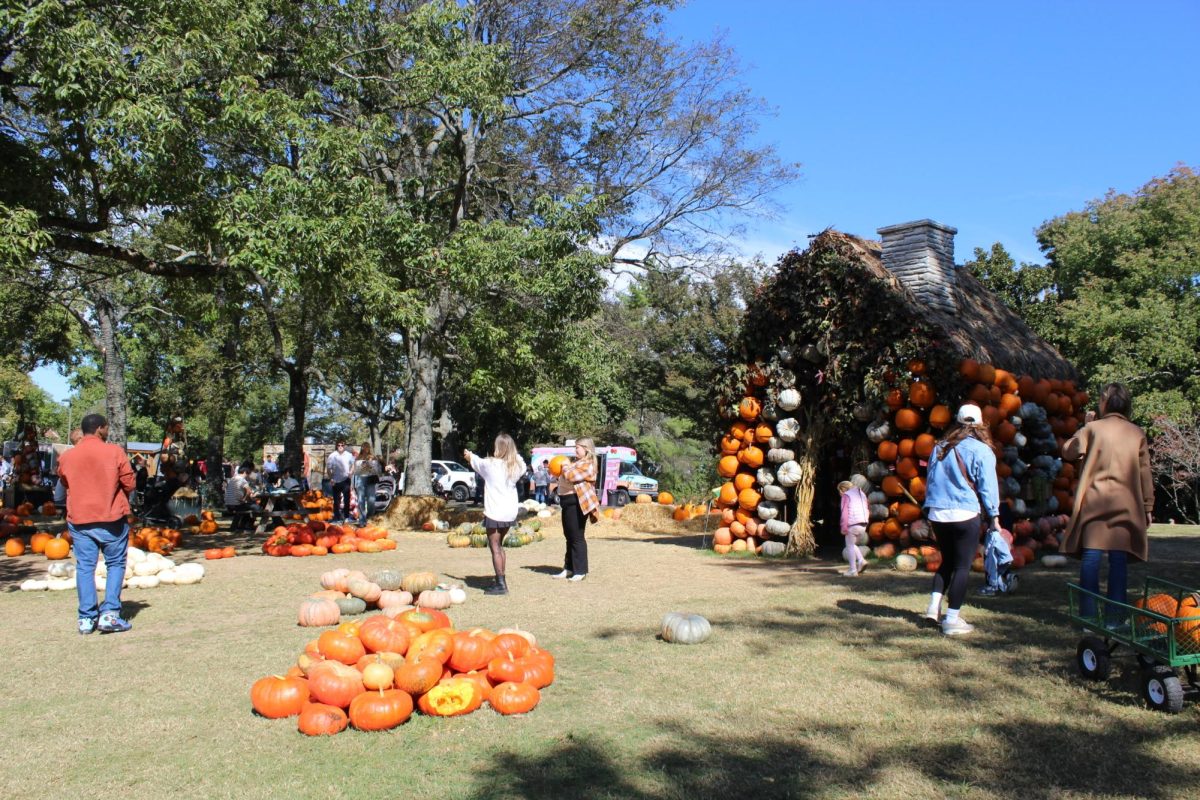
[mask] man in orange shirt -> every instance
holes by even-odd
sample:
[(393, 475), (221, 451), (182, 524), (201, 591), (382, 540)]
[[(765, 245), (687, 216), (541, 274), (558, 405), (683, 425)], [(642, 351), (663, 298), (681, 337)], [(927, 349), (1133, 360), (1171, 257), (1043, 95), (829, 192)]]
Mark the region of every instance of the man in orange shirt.
[[(80, 422), (83, 436), (77, 446), (62, 454), (57, 472), (67, 489), (67, 522), (73, 541), (77, 565), (76, 576), (78, 600), (78, 630), (80, 634), (126, 632), (132, 625), (121, 617), (121, 591), (126, 565), (129, 530), (126, 518), (130, 511), (128, 497), (135, 487), (135, 476), (123, 448), (107, 442), (108, 422), (101, 414), (89, 414)], [(107, 569), (105, 599), (98, 609), (95, 579), (95, 572), (100, 551), (104, 556)]]

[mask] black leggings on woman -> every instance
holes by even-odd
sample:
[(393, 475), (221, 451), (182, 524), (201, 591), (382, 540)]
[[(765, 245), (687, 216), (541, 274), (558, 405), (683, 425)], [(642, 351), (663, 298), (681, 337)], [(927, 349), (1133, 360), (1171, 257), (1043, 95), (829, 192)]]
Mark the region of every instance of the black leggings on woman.
[(960, 609), (965, 598), (969, 572), (980, 541), (980, 520), (977, 515), (968, 520), (957, 522), (931, 522), (943, 560), (933, 579), (933, 592), (946, 594), (948, 598), (948, 609)]
[(584, 536), (587, 520), (579, 504), (577, 496), (573, 493), (568, 495), (559, 495), (562, 521), (566, 542), (566, 548), (564, 568), (572, 574), (588, 574), (588, 559), (587, 544)]

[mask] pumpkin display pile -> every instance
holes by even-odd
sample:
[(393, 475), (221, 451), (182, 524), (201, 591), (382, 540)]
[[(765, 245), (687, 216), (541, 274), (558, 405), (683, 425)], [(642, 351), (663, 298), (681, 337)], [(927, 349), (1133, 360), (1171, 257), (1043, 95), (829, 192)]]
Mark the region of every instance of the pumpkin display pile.
[(388, 530), (370, 525), (360, 528), (345, 527), (338, 525), (327, 525), (324, 520), (311, 519), (304, 523), (297, 523), (276, 527), (264, 542), (261, 548), (266, 555), (276, 557), (296, 557), (323, 556), (330, 553), (341, 554), (357, 552), (362, 553), (377, 553), (396, 549), (396, 542), (388, 538)]
[(333, 501), (331, 497), (327, 497), (320, 490), (309, 490), (300, 495), (298, 502), (302, 508), (306, 509), (308, 520), (327, 522), (333, 518)]
[(437, 575), (430, 572), (414, 572), (403, 575), (395, 570), (385, 569), (368, 574), (361, 571), (339, 568), (322, 573), (320, 580), (321, 590), (307, 597), (301, 604), (298, 615), (298, 624), (307, 627), (320, 627), (340, 624), (341, 617), (361, 614), (371, 609), (381, 611), (385, 617), (395, 617), (416, 607), (440, 610), (465, 603), (466, 593), (461, 585), (440, 583)]
[[(483, 525), (478, 523), (463, 523), (447, 534), (446, 541), (450, 548), (464, 548), (468, 547), (483, 548), (488, 546), (488, 535)], [(510, 548), (519, 547), (544, 540), (544, 535), (541, 531), (541, 521), (537, 518), (521, 522), (507, 532), (502, 541), (502, 546)]]
[[(1001, 497), (1010, 504), (1016, 520), (1007, 536), (1012, 546), (1016, 569), (1034, 561), (1040, 551), (1056, 552), (1066, 524), (1077, 479), (1074, 467), (1061, 459), (1062, 444), (1079, 428), (1089, 397), (1070, 381), (1035, 380), (965, 358), (959, 365), (960, 384), (940, 396), (922, 360), (914, 359), (887, 376), (891, 384), (880, 407), (863, 404), (855, 410), (871, 449), (864, 473), (850, 477), (868, 496), (870, 519), (863, 545), (870, 545), (876, 557), (888, 559), (900, 554), (911, 556), (932, 572), (940, 563), (930, 526), (922, 517), (927, 460), (940, 436), (951, 425), (958, 402), (978, 404), (993, 436)], [(800, 421), (789, 414), (801, 405), (800, 391), (788, 385), (767, 389), (766, 373), (751, 366), (746, 395), (737, 406), (739, 417), (721, 437), (718, 473), (726, 479), (714, 504), (722, 510), (722, 526), (714, 533), (713, 546), (717, 552), (746, 551), (762, 552), (762, 544), (787, 535), (786, 509), (790, 490), (801, 474), (791, 445), (801, 433)]]
[[(125, 572), (122, 584), (124, 588), (141, 588), (148, 589), (163, 586), (191, 585), (200, 583), (205, 574), (205, 567), (199, 563), (178, 563), (158, 553), (148, 552), (131, 545), (127, 550)], [(63, 590), (76, 588), (75, 564), (58, 561), (49, 565), (47, 577), (43, 579), (28, 579), (20, 584), (20, 590), (28, 591)], [(101, 555), (96, 566), (96, 590), (103, 593), (107, 584), (107, 566)]]
[(49, 561), (58, 561), (68, 558), (71, 552), (71, 538), (69, 532), (64, 531), (57, 536), (44, 531), (37, 531), (32, 527), (26, 528), (22, 526), (15, 530), (34, 530), (30, 538), (28, 548), (23, 537), (18, 534), (9, 536), (5, 543), (5, 555), (11, 558), (19, 557), (29, 552), (44, 555)]
[(440, 610), (413, 608), (391, 617), (381, 614), (341, 624), (309, 642), (294, 664), (283, 674), (263, 677), (253, 684), (250, 692), (253, 711), (269, 719), (297, 718), (297, 730), (307, 735), (333, 735), (352, 727), (361, 731), (392, 730), (407, 721), (415, 711), (428, 716), (445, 717), (468, 715), (487, 705), (502, 715), (529, 713), (539, 705), (542, 690), (555, 682), (555, 659), (529, 632), (509, 628), (495, 632), (482, 628), (456, 631), (447, 615)]

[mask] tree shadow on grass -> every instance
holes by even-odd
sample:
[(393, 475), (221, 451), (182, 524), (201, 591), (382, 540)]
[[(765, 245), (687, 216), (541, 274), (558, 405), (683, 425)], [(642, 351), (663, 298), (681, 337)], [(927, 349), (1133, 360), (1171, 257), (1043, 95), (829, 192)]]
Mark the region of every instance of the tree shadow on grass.
[(0, 560), (0, 586), (4, 592), (14, 592), (19, 591), (19, 584), (23, 581), (31, 578), (43, 580), (47, 577), (47, 561), (43, 555), (28, 553), (22, 556), (11, 558), (6, 557)]
[(720, 729), (695, 730), (672, 720), (659, 720), (652, 750), (638, 754), (629, 754), (599, 731), (585, 742), (572, 736), (535, 754), (506, 748), (495, 753), (475, 774), (472, 797), (490, 800), (501, 798), (629, 798), (633, 800), (665, 800), (677, 798), (797, 798), (815, 795), (857, 797), (872, 794), (925, 797), (931, 783), (956, 796), (972, 786), (992, 797), (1019, 800), (1080, 795), (1131, 796), (1158, 799), (1191, 796), (1200, 778), (1200, 768), (1163, 761), (1157, 754), (1157, 745), (1172, 733), (1155, 726), (1117, 732), (1120, 719), (1067, 719), (1051, 721), (980, 721), (971, 737), (994, 746), (967, 746), (953, 733), (948, 741), (933, 731), (926, 743), (890, 743), (886, 738), (842, 750), (855, 731), (853, 724), (834, 722), (754, 735)]

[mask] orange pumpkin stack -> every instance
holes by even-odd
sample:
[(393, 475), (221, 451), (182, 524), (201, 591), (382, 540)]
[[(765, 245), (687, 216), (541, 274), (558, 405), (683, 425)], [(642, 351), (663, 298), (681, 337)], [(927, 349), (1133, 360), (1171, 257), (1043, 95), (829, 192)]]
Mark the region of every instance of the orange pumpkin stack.
[[(1034, 560), (1039, 549), (1058, 550), (1058, 535), (1069, 519), (1058, 511), (1069, 512), (1077, 481), (1073, 465), (1056, 462), (1065, 441), (1080, 426), (1089, 396), (1070, 381), (1036, 379), (1011, 373), (971, 359), (962, 360), (958, 370), (962, 380), (961, 401), (941, 398), (927, 376), (924, 363), (916, 359), (907, 363), (908, 382), (889, 391), (885, 397), (891, 425), (874, 427), (876, 460), (867, 473), (878, 489), (870, 493), (872, 519), (867, 532), (877, 557), (890, 558), (900, 551), (920, 558), (931, 572), (940, 563), (935, 549), (919, 544), (933, 539), (931, 531), (921, 517), (920, 506), (925, 496), (926, 462), (938, 438), (951, 425), (958, 401), (977, 404), (992, 434), (997, 458), (997, 475), (1003, 497), (1009, 497), (1018, 520), (1013, 527), (1014, 563), (1018, 568)], [(1031, 430), (1045, 429), (1046, 435), (1035, 441)]]
[(336, 525), (326, 525), (323, 520), (312, 519), (304, 524), (295, 523), (275, 528), (262, 546), (263, 552), (270, 556), (280, 557), (287, 556), (300, 557), (357, 552), (364, 553), (374, 553), (395, 550), (397, 543), (389, 538), (385, 529), (370, 525), (360, 528), (353, 528)]
[(529, 713), (539, 704), (542, 690), (555, 682), (555, 658), (528, 632), (515, 629), (454, 629), (447, 614), (431, 609), (411, 609), (392, 618), (380, 614), (360, 621), (347, 622), (309, 642), (293, 666), (283, 675), (267, 676), (252, 684), (251, 705), (259, 715), (272, 719), (298, 717), (298, 730), (308, 735), (335, 735), (350, 726), (363, 731), (389, 730), (405, 723), (416, 709), (427, 716), (449, 717), (470, 714), (486, 703), (502, 715)]

